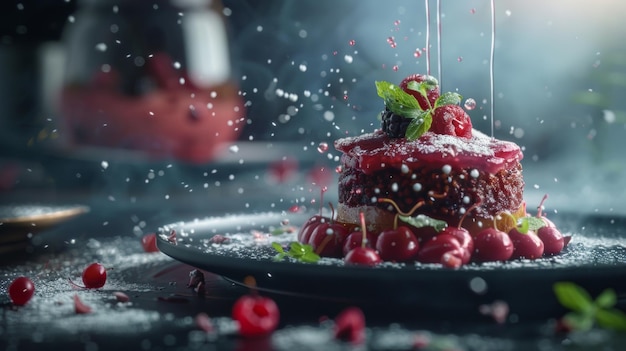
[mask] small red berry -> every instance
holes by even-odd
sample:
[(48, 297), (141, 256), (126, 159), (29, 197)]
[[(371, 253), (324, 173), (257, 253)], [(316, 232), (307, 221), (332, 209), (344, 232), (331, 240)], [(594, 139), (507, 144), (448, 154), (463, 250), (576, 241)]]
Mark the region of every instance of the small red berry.
[(472, 124), (471, 119), (461, 106), (455, 105), (444, 105), (434, 109), (433, 118), (430, 130), (435, 133), (440, 134), (456, 136), (466, 138), (472, 138)]
[(156, 234), (154, 233), (150, 233), (145, 235), (141, 238), (142, 246), (145, 252), (159, 252), (159, 250), (156, 244)]
[(450, 234), (439, 234), (424, 244), (417, 257), (419, 262), (426, 263), (440, 263), (449, 268), (457, 268), (461, 265), (464, 252), (464, 250), (456, 237)]
[(444, 234), (448, 234), (453, 236), (458, 240), (460, 245), (463, 250), (462, 261), (463, 264), (467, 264), (471, 260), (471, 256), (474, 250), (474, 242), (472, 237), (468, 230), (462, 227), (446, 227), (439, 233)]
[(232, 318), (239, 323), (239, 334), (246, 337), (256, 337), (268, 335), (274, 331), (278, 325), (280, 316), (278, 307), (272, 299), (256, 295), (244, 295), (237, 300), (234, 305), (232, 311)]
[(565, 245), (564, 237), (560, 231), (555, 227), (545, 226), (538, 229), (537, 234), (538, 236), (544, 244), (544, 255), (555, 255), (560, 253), (563, 249)]
[(94, 263), (90, 265), (83, 271), (82, 278), (85, 288), (100, 288), (105, 285), (107, 276), (106, 269), (100, 263)]
[(474, 239), (474, 258), (478, 261), (505, 261), (510, 259), (513, 253), (513, 244), (507, 233), (493, 228), (487, 228), (478, 233)]
[(317, 228), (320, 224), (332, 222), (330, 218), (319, 215), (315, 215), (311, 217), (301, 226), (297, 236), (298, 241), (302, 243), (308, 244), (313, 230)]
[(363, 238), (362, 231), (355, 231), (348, 235), (344, 243), (343, 248), (343, 252), (344, 256), (348, 254), (351, 250), (355, 248), (364, 246), (372, 249), (376, 242), (376, 235), (370, 232), (366, 233), (365, 243), (363, 243)]
[(35, 289), (34, 283), (30, 279), (26, 277), (18, 277), (11, 283), (8, 289), (8, 293), (11, 300), (14, 305), (21, 306), (25, 305), (32, 297), (34, 293)]
[(321, 256), (328, 257), (333, 257), (337, 258), (342, 257), (343, 251), (343, 247), (345, 240), (349, 233), (345, 226), (338, 223), (330, 223), (326, 222), (319, 225), (312, 231), (308, 244), (313, 248), (314, 252)]
[(542, 257), (544, 252), (544, 244), (535, 233), (536, 232), (530, 230), (526, 233), (522, 233), (517, 230), (517, 228), (512, 228), (508, 234), (513, 244), (514, 249), (511, 258), (515, 258), (536, 259)]
[(365, 317), (361, 309), (354, 307), (348, 307), (337, 315), (334, 321), (335, 322), (334, 329), (334, 335), (336, 339), (347, 341), (356, 344), (362, 343), (365, 339)]
[(369, 266), (374, 266), (382, 262), (381, 258), (375, 250), (369, 247), (365, 247), (357, 246), (349, 251), (344, 258), (346, 264), (360, 265)]
[(414, 260), (418, 253), (419, 247), (419, 243), (417, 238), (409, 228), (405, 226), (400, 226), (395, 229), (386, 230), (380, 233), (376, 242), (376, 248), (382, 260), (387, 261), (405, 262)]

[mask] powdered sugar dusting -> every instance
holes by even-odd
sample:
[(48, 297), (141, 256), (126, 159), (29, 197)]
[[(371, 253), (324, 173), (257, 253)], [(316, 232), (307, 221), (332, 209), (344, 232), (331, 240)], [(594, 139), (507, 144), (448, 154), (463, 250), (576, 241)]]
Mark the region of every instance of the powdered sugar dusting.
[[(366, 328), (366, 338), (370, 340), (368, 349), (379, 350), (460, 350), (503, 351), (516, 349), (513, 341), (501, 338), (481, 336), (473, 334), (463, 335), (452, 335), (440, 334), (424, 330), (409, 329), (397, 324), (393, 324), (387, 327)], [(289, 327), (274, 333), (272, 340), (274, 348), (278, 350), (327, 350), (331, 351), (336, 350), (361, 349), (356, 345), (349, 345), (339, 342), (332, 337), (332, 322), (317, 327), (309, 326)]]
[[(102, 331), (112, 334), (130, 335), (151, 330), (154, 326), (165, 318), (162, 313), (143, 309), (135, 305), (133, 296), (140, 293), (156, 291), (160, 288), (143, 281), (129, 281), (126, 275), (135, 270), (145, 270), (173, 260), (162, 253), (144, 253), (138, 239), (131, 237), (117, 237), (99, 240), (90, 239), (78, 248), (71, 250), (61, 257), (51, 257), (41, 266), (14, 266), (0, 278), (3, 284), (20, 275), (29, 276), (35, 285), (35, 293), (31, 301), (17, 311), (4, 313), (3, 318), (6, 326), (11, 326), (3, 333), (8, 337), (15, 335), (33, 335), (33, 341), (46, 335), (72, 335)], [(82, 286), (81, 275), (84, 268), (97, 260), (106, 267), (108, 275), (106, 283), (101, 289), (81, 289), (71, 284), (70, 280)], [(89, 313), (77, 314), (74, 307), (74, 295), (90, 309)], [(129, 301), (125, 302), (119, 301), (115, 294), (121, 292), (129, 296)]]

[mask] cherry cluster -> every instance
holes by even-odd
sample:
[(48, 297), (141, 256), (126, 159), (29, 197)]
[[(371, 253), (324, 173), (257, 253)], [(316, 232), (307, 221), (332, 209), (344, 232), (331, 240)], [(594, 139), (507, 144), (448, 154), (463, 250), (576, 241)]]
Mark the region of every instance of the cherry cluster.
[(549, 219), (542, 215), (540, 204), (539, 211), (533, 221), (542, 223), (537, 230), (529, 229), (528, 224), (529, 217), (514, 218), (517, 225), (506, 232), (494, 226), (472, 233), (462, 226), (462, 222), (471, 209), (466, 212), (457, 226), (447, 226), (439, 231), (419, 229), (409, 224), (398, 225), (398, 215), (409, 216), (422, 204), (418, 203), (409, 213), (403, 213), (390, 199), (382, 199), (378, 201), (391, 203), (398, 212), (393, 228), (377, 232), (367, 230), (364, 217), (361, 212), (361, 227), (350, 230), (350, 226), (336, 221), (333, 215), (327, 217), (320, 215), (311, 216), (298, 233), (298, 241), (311, 246), (318, 255), (328, 257), (343, 258), (346, 264), (354, 264), (374, 266), (383, 261), (396, 262), (416, 262), (439, 264), (449, 268), (457, 268), (472, 262), (506, 261), (512, 259), (534, 259), (559, 254), (570, 240), (570, 236), (564, 236)]

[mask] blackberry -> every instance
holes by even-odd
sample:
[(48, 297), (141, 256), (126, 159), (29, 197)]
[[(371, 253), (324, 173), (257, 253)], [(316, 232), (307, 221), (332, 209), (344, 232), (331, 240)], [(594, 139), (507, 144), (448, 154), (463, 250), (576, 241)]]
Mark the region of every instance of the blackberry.
[(403, 117), (394, 113), (387, 108), (381, 112), (381, 125), (382, 129), (389, 137), (394, 138), (400, 138), (405, 137), (406, 131), (411, 119)]

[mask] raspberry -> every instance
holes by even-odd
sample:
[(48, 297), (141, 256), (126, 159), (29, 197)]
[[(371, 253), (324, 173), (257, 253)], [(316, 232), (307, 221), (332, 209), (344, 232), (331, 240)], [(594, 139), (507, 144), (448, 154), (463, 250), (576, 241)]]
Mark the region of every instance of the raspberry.
[(439, 87), (437, 86), (427, 91), (428, 102), (420, 92), (406, 88), (409, 82), (414, 81), (420, 83), (427, 79), (427, 78), (434, 79), (434, 78), (428, 76), (417, 74), (413, 74), (403, 79), (399, 86), (402, 89), (406, 92), (414, 96), (417, 100), (422, 110), (427, 110), (434, 106), (435, 102), (439, 96)]
[(470, 117), (465, 112), (462, 107), (455, 105), (444, 105), (435, 109), (433, 115), (433, 119), (430, 130), (435, 133), (455, 136), (467, 138), (471, 138), (472, 134), (472, 125)]
[(381, 114), (381, 125), (382, 129), (389, 137), (394, 138), (401, 138), (405, 136), (406, 132), (408, 126), (411, 121), (411, 119), (403, 117), (399, 115), (395, 114), (388, 109), (385, 109)]

